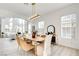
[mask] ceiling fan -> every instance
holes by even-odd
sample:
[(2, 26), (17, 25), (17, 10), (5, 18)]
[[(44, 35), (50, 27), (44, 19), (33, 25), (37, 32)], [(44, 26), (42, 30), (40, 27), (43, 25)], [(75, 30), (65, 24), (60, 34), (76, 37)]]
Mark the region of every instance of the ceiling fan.
[(34, 20), (38, 18), (39, 17), (41, 16), (36, 12), (36, 3), (25, 3), (24, 4), (33, 6), (32, 7), (32, 16), (31, 16), (27, 19), (31, 20)]

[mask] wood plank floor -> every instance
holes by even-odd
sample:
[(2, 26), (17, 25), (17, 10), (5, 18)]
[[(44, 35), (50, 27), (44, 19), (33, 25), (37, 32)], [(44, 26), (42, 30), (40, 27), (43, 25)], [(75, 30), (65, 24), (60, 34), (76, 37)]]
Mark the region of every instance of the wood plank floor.
[(54, 45), (54, 47), (52, 44), (52, 54), (51, 52), (52, 56), (79, 56), (79, 50), (74, 49), (67, 47), (58, 45)]
[(34, 54), (30, 51), (31, 52), (26, 52), (20, 48), (19, 49), (16, 41), (17, 40), (12, 40), (9, 38), (0, 38), (0, 56), (33, 56)]
[[(7, 38), (0, 38), (0, 56), (34, 56), (34, 55), (32, 51), (26, 52), (20, 48), (19, 50), (18, 47), (16, 40), (15, 42), (15, 40), (11, 41), (11, 39)], [(52, 49), (51, 53), (52, 55), (50, 56), (79, 56), (79, 50), (74, 49), (62, 46), (58, 45), (52, 45)]]

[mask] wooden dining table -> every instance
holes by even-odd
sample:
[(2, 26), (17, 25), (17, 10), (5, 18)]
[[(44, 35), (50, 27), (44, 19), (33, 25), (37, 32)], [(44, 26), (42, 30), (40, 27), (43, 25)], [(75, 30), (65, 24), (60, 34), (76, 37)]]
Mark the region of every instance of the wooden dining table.
[[(32, 41), (32, 45), (34, 46), (35, 55), (37, 55), (37, 51), (40, 51), (36, 49), (40, 49), (37, 47), (42, 45), (40, 44), (43, 44), (45, 39), (45, 37), (37, 36), (35, 38), (29, 37), (24, 37), (25, 40), (29, 40)], [(42, 53), (42, 52), (43, 51), (39, 52)]]
[(37, 36), (35, 38), (29, 37), (22, 37), (25, 38), (27, 40), (28, 39), (33, 41), (37, 41), (42, 42), (45, 40), (45, 37)]
[[(37, 55), (37, 46), (40, 46), (41, 44), (44, 43), (45, 37), (37, 36), (35, 38), (32, 38), (32, 37), (25, 37), (24, 35), (22, 38), (24, 39), (21, 41), (22, 44), (21, 46), (24, 46), (22, 47), (23, 50), (27, 50), (28, 51), (32, 49), (32, 47), (30, 45), (32, 45), (34, 47), (34, 51), (35, 53), (34, 54)], [(29, 45), (26, 43), (26, 45), (23, 45), (24, 43), (28, 41), (32, 41), (28, 43), (31, 44)], [(26, 48), (27, 45), (29, 46)], [(22, 42), (23, 40), (24, 42)], [(29, 48), (28, 47), (29, 47)], [(31, 47), (31, 48), (30, 47)], [(28, 49), (28, 50), (27, 49)]]

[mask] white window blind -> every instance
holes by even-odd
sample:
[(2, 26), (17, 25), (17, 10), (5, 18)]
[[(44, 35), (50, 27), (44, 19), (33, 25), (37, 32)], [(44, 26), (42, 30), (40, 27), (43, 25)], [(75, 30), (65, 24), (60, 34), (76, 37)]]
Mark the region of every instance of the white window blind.
[(61, 19), (61, 38), (63, 38), (70, 39), (75, 38), (75, 34), (76, 22), (76, 14), (70, 14), (72, 15), (62, 16)]

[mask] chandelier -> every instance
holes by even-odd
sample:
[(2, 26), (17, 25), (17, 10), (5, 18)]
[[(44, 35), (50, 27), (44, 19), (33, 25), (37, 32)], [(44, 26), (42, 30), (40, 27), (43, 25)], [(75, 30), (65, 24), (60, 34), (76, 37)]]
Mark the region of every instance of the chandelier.
[(41, 16), (37, 13), (36, 7), (36, 3), (31, 3), (32, 9), (32, 16), (31, 16), (27, 19), (31, 20), (35, 20)]

